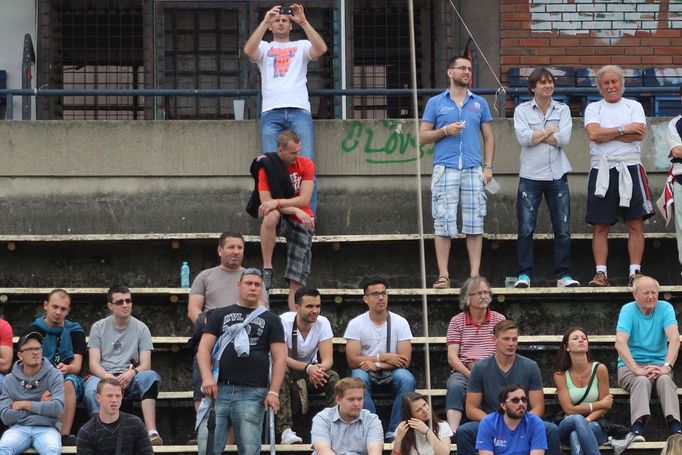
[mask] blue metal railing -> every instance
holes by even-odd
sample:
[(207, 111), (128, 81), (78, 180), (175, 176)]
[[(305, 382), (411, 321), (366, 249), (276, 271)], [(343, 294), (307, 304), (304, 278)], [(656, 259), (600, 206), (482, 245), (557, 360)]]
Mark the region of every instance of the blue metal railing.
[[(165, 96), (225, 97), (236, 98), (246, 98), (260, 95), (260, 90), (254, 89), (0, 89), (0, 97), (6, 97), (7, 103), (6, 118), (13, 119), (13, 96), (20, 96), (125, 96), (148, 96), (152, 97)], [(412, 89), (315, 89), (310, 91), (311, 96), (335, 97), (340, 96), (402, 96), (411, 95)], [(521, 96), (528, 95), (528, 89), (517, 87), (505, 87), (504, 90), (495, 88), (474, 88), (474, 92), (480, 95), (497, 95), (497, 106), (501, 117), (505, 118), (508, 96)], [(655, 87), (633, 86), (625, 88), (625, 95), (651, 95), (678, 96), (679, 91), (678, 87)], [(558, 95), (573, 95), (577, 96), (600, 95), (596, 87), (557, 87), (554, 92)], [(438, 89), (417, 89), (418, 96), (432, 96), (442, 92), (444, 88)]]

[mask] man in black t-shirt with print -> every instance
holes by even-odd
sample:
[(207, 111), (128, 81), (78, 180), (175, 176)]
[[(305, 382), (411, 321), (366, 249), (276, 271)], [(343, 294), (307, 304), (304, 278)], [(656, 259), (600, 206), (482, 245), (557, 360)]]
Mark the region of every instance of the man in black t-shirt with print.
[[(230, 426), (234, 426), (239, 454), (260, 454), (263, 416), (265, 408), (272, 408), (276, 413), (279, 409), (279, 391), (284, 377), (287, 352), (283, 327), (279, 317), (259, 305), (263, 284), (262, 272), (257, 268), (244, 269), (237, 285), (239, 289), (239, 303), (211, 311), (197, 351), (197, 359), (202, 378), (202, 391), (207, 398), (215, 400), (215, 410), (216, 422), (213, 448), (206, 448), (207, 433), (207, 417), (201, 421), (198, 434), (199, 454), (222, 453)], [(216, 381), (212, 369), (212, 355), (214, 346), (225, 331), (234, 330), (245, 322), (253, 311), (262, 311), (243, 328), (236, 331), (236, 337), (225, 347), (219, 360), (219, 369)], [(272, 378), (268, 381), (269, 367), (269, 354), (272, 358)]]

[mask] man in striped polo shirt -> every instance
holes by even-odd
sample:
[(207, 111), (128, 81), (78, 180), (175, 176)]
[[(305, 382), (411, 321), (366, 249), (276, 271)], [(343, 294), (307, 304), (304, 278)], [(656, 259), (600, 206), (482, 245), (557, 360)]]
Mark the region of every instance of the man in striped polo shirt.
[(505, 319), (504, 315), (489, 309), (491, 295), (488, 281), (482, 276), (468, 278), (463, 285), (459, 297), (460, 307), (463, 311), (452, 318), (447, 329), (448, 362), (452, 368), (452, 372), (447, 382), (446, 406), (448, 423), (455, 434), (461, 421), (464, 408), (464, 399), (471, 370), (476, 362), (494, 354), (495, 348), (493, 329), (496, 324)]

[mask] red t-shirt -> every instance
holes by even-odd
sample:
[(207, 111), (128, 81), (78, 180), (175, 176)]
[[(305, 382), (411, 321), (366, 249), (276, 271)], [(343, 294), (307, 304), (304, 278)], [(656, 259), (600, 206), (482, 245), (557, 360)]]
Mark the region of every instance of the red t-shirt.
[[(287, 170), (291, 180), (294, 190), (294, 197), (299, 196), (301, 185), (303, 181), (314, 181), (315, 167), (313, 161), (305, 157), (298, 157), (294, 163), (288, 166)], [(258, 191), (270, 191), (267, 175), (264, 169), (259, 169), (258, 182)], [(314, 217), (313, 213), (310, 208), (309, 202), (302, 210), (311, 217)], [(290, 219), (295, 222), (300, 223), (302, 222), (294, 215), (290, 215)]]
[(4, 346), (13, 347), (13, 331), (11, 326), (5, 319), (0, 319), (0, 346)]

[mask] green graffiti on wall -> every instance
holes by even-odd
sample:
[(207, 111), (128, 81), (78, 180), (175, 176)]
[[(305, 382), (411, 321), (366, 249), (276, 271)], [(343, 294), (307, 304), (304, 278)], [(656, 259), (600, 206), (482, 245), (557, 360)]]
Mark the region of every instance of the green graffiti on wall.
[(346, 153), (363, 153), (367, 164), (397, 164), (413, 162), (417, 159), (417, 154), (420, 160), (427, 155), (433, 155), (433, 146), (420, 146), (417, 139), (412, 132), (402, 132), (403, 128), (411, 128), (408, 123), (395, 120), (384, 120), (380, 122), (382, 129), (372, 128), (378, 124), (374, 123), (370, 126), (358, 121), (349, 122), (346, 131), (346, 135), (340, 143), (341, 150)]

